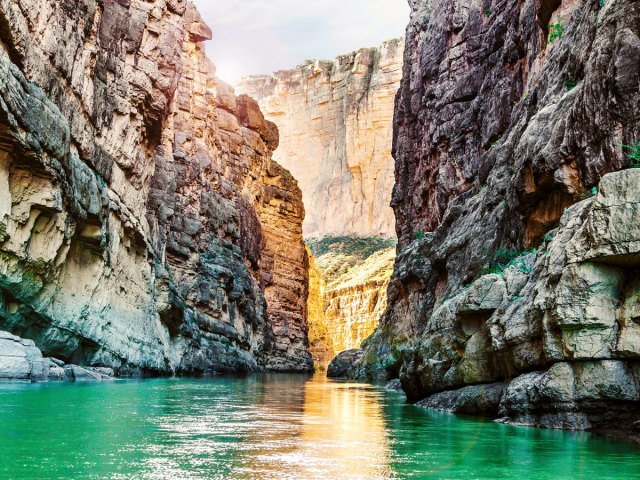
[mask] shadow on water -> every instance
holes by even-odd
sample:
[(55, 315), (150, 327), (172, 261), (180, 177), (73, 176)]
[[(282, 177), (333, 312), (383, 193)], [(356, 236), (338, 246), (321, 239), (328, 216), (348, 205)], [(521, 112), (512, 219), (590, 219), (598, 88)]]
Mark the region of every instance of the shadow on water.
[(15, 479), (53, 478), (86, 479), (405, 479), (496, 479), (500, 478), (531, 479), (640, 479), (640, 446), (583, 434), (519, 428), (427, 411), (404, 403), (399, 395), (368, 384), (333, 382), (321, 376), (261, 375), (241, 378), (223, 377), (212, 379), (167, 379), (91, 384), (0, 385), (0, 478)]

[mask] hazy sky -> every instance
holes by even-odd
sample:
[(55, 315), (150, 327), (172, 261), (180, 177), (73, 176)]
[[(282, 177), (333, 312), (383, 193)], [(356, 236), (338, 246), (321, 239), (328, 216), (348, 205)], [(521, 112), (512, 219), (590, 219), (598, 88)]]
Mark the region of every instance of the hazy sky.
[(207, 44), (207, 52), (218, 68), (218, 76), (224, 80), (232, 83), (249, 74), (270, 73), (276, 70), (290, 68), (308, 59), (330, 59), (359, 48), (377, 46), (385, 40), (402, 36), (409, 19), (409, 9), (407, 0), (193, 0), (201, 13), (214, 32), (214, 39)]

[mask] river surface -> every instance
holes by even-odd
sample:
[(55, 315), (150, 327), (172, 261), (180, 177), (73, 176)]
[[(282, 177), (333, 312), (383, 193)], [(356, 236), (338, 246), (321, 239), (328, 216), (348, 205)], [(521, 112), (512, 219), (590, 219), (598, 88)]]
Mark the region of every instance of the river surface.
[(640, 479), (640, 445), (585, 434), (522, 428), (427, 411), (404, 403), (400, 395), (372, 385), (329, 381), (319, 375), (314, 377), (267, 375), (242, 378), (221, 378), (202, 380), (166, 379), (94, 383), (0, 384), (0, 478), (5, 479), (297, 479), (566, 479)]

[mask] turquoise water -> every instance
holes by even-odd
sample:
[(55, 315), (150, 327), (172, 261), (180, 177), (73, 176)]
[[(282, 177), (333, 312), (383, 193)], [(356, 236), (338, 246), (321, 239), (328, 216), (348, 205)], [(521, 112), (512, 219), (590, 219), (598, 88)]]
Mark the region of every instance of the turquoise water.
[(584, 434), (513, 427), (430, 412), (403, 403), (401, 396), (370, 385), (332, 382), (318, 376), (311, 378), (281, 375), (270, 375), (241, 378), (221, 378), (205, 380), (166, 379), (95, 384), (0, 384), (0, 479), (439, 479), (640, 479), (640, 446)]

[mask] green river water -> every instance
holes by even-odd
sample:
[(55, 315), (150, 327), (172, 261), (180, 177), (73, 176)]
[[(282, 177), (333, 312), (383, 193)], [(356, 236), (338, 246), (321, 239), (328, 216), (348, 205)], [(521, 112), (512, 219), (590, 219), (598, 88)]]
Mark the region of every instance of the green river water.
[(242, 378), (188, 379), (163, 379), (76, 384), (0, 384), (0, 479), (404, 479), (640, 479), (640, 445), (585, 434), (522, 428), (431, 412), (404, 403), (400, 395), (366, 384), (331, 382), (319, 375), (312, 378), (282, 375), (267, 375)]

